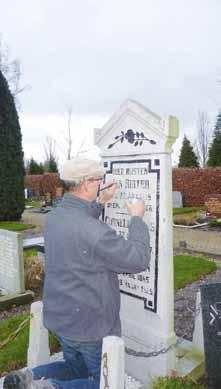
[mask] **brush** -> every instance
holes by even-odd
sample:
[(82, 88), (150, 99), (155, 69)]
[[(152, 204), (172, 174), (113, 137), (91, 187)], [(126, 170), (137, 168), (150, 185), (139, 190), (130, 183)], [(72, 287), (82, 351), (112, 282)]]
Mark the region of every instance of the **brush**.
[(100, 189), (100, 193), (102, 191), (110, 188), (114, 185), (116, 184), (114, 183), (111, 184), (106, 186)]

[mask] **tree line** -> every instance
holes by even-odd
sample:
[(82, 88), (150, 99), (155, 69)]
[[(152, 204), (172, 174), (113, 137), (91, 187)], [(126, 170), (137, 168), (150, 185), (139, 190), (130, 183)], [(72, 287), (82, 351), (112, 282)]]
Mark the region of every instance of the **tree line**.
[(28, 160), (25, 161), (25, 172), (26, 174), (35, 175), (42, 174), (46, 172), (53, 173), (57, 173), (58, 171), (58, 166), (56, 153), (55, 148), (55, 142), (51, 137), (47, 137), (46, 139), (46, 143), (44, 144), (45, 154), (45, 158), (44, 162), (39, 163), (32, 157)]
[[(40, 163), (36, 162), (33, 157), (24, 164), (24, 158), (22, 146), (22, 136), (16, 107), (17, 97), (25, 88), (20, 86), (20, 76), (21, 74), (19, 61), (10, 61), (7, 50), (2, 50), (2, 42), (0, 36), (0, 220), (20, 220), (25, 205), (24, 192), (24, 176), (26, 173), (31, 174), (41, 174), (45, 172), (58, 172), (55, 150), (55, 142), (51, 138), (47, 138), (45, 149), (45, 161)], [(212, 142), (209, 144), (207, 116), (203, 112), (199, 116), (199, 124), (198, 141), (195, 150), (186, 136), (184, 136), (178, 167), (212, 167), (221, 166), (221, 111), (217, 117), (216, 124), (213, 133)], [(72, 142), (70, 133), (72, 112), (69, 108), (68, 115), (68, 135), (67, 139), (68, 149), (68, 158), (70, 158)]]
[(191, 168), (198, 167), (216, 167), (221, 166), (221, 112), (219, 112), (214, 129), (211, 143), (209, 143), (208, 130), (208, 120), (205, 112), (201, 112), (199, 115), (198, 141), (198, 145), (196, 145), (196, 151), (194, 151), (194, 148), (191, 144), (190, 140), (184, 135), (183, 141), (180, 153), (178, 167), (187, 167)]
[(58, 171), (57, 163), (55, 159), (53, 158), (44, 162), (42, 162), (38, 163), (32, 156), (29, 160), (26, 160), (25, 167), (25, 173), (29, 175), (40, 175), (45, 173), (46, 172), (53, 173), (57, 173)]

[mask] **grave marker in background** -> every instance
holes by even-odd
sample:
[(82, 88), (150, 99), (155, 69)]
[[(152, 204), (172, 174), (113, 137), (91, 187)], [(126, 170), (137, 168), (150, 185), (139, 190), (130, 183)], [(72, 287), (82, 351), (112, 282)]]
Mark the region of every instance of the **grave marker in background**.
[[(145, 202), (145, 211), (144, 220), (149, 227), (150, 234), (151, 256), (150, 268), (146, 271), (138, 274), (124, 275), (119, 275), (119, 281), (121, 293), (121, 315), (123, 335), (127, 346), (138, 352), (143, 351), (147, 353), (167, 347), (174, 343), (175, 339), (173, 317), (173, 261), (172, 238), (172, 190), (171, 147), (178, 135), (178, 121), (174, 117), (164, 120), (137, 102), (128, 99), (102, 128), (95, 130), (95, 143), (101, 149), (103, 162), (107, 172), (106, 176), (111, 175), (118, 183), (118, 188), (113, 199), (105, 206), (104, 221), (116, 229), (117, 233), (126, 237), (130, 218), (124, 205), (125, 200), (136, 198), (142, 198)], [(170, 349), (167, 353), (147, 359), (127, 355), (126, 364), (126, 371), (133, 376), (145, 383), (150, 376), (165, 375), (170, 374), (175, 364), (174, 350)]]
[(183, 207), (183, 204), (182, 193), (178, 191), (173, 191), (173, 208), (179, 208)]
[(5, 230), (0, 230), (0, 287), (8, 293), (6, 294), (23, 293), (24, 291), (24, 266), (22, 250), (22, 236), (18, 233)]
[(206, 380), (208, 389), (221, 389), (221, 357), (220, 359), (221, 351), (221, 282), (212, 282), (200, 286), (201, 296), (201, 301), (203, 321), (204, 346), (205, 354)]
[(22, 235), (18, 233), (0, 229), (0, 309), (5, 309), (13, 304), (18, 304), (24, 303), (24, 304), (33, 300), (33, 293), (29, 291), (25, 292), (24, 275), (23, 246)]

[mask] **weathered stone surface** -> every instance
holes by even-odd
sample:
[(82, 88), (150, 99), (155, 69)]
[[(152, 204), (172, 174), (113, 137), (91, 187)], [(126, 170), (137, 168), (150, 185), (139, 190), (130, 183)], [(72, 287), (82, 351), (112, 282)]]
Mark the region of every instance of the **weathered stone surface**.
[(34, 293), (31, 291), (26, 291), (26, 292), (19, 294), (13, 294), (6, 296), (1, 296), (0, 299), (0, 310), (4, 310), (9, 309), (14, 305), (23, 305), (32, 302), (34, 297)]
[(183, 207), (182, 193), (177, 191), (173, 191), (173, 208), (178, 208)]
[(24, 293), (24, 267), (22, 245), (22, 236), (18, 233), (5, 230), (0, 230), (0, 290), (1, 288), (9, 294), (18, 293)]

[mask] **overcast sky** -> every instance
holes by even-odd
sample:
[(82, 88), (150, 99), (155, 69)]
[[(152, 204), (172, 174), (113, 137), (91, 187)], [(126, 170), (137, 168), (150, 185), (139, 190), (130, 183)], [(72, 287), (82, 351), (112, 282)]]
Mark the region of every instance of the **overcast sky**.
[(221, 107), (221, 85), (217, 81), (221, 76), (221, 0), (215, 0), (0, 0), (0, 32), (10, 49), (11, 59), (18, 58), (21, 62), (23, 75), (21, 84), (30, 86), (20, 97), (21, 106), (20, 119), (23, 137), (23, 145), (26, 159), (32, 156), (39, 161), (45, 157), (43, 145), (47, 135), (57, 140), (57, 151), (61, 164), (64, 159), (65, 144), (64, 139), (67, 126), (67, 106), (73, 109), (72, 127), (74, 151), (78, 150), (82, 142), (90, 145), (94, 126), (100, 128), (125, 99), (130, 98), (137, 100), (162, 117), (166, 117), (171, 114), (177, 117), (180, 123), (180, 137), (175, 146), (174, 161), (178, 160), (178, 152), (184, 132), (193, 142), (196, 137), (196, 123), (198, 110), (206, 110), (213, 127), (218, 111)]

